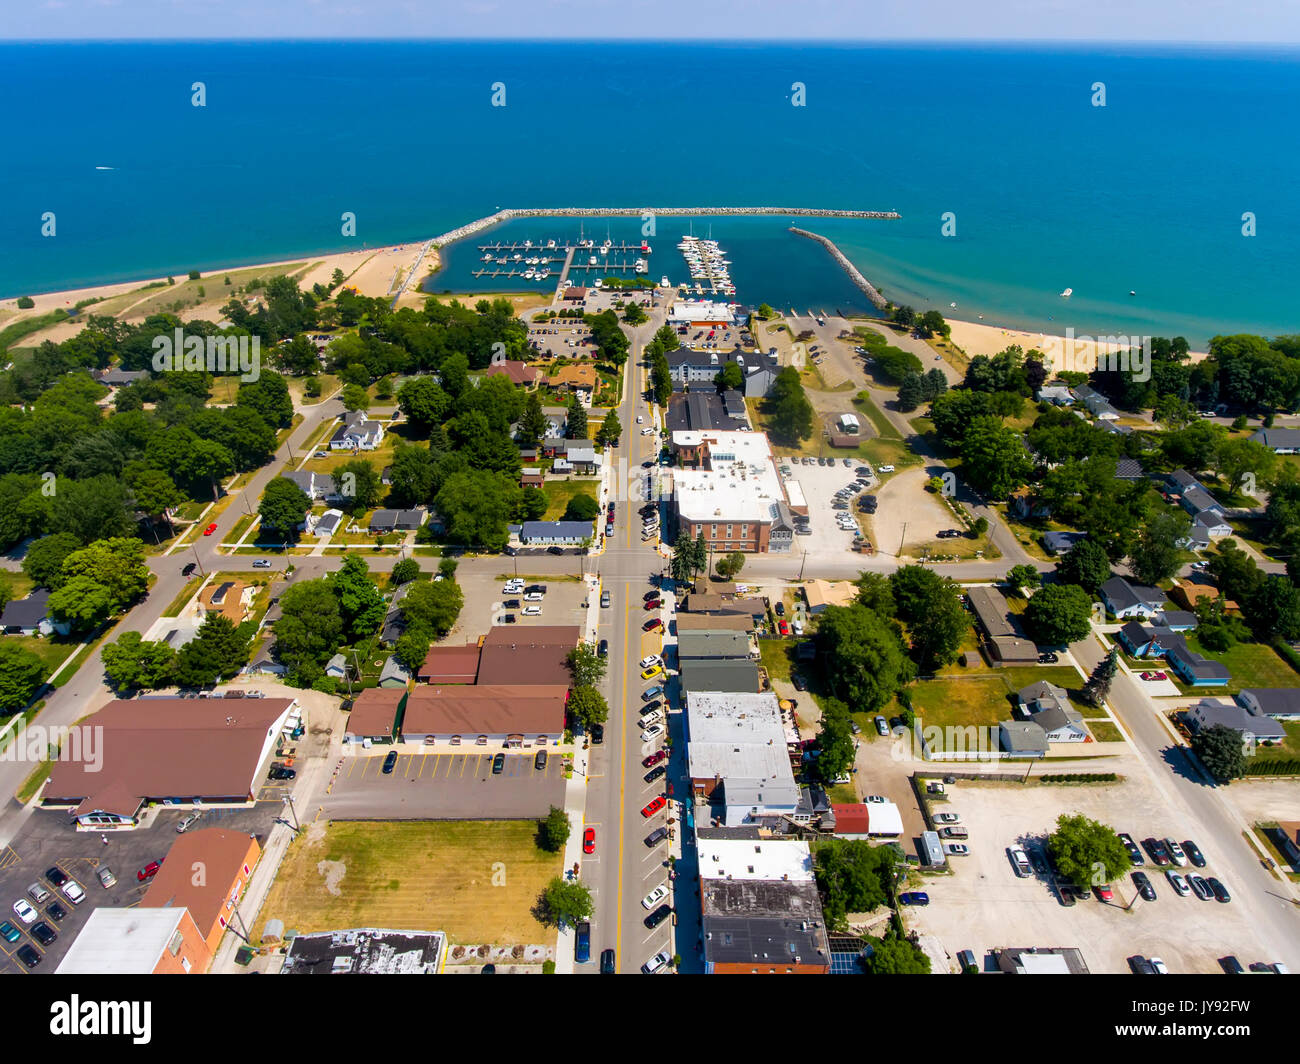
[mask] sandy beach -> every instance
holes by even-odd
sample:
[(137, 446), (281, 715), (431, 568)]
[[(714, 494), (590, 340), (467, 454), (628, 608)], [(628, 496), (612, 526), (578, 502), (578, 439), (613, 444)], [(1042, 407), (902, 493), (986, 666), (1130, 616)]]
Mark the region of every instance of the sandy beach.
[[(1097, 354), (1096, 343), (1083, 337), (1075, 338), (1071, 343), (1062, 336), (1033, 330), (1024, 330), (947, 318), (951, 330), (951, 340), (970, 357), (978, 355), (992, 356), (1012, 345), (1019, 345), (1027, 352), (1035, 349), (1046, 355), (1045, 362), (1053, 372), (1082, 368), (1086, 370), (1090, 361), (1095, 360)], [(1206, 353), (1192, 352), (1192, 361), (1198, 361), (1208, 357)]]

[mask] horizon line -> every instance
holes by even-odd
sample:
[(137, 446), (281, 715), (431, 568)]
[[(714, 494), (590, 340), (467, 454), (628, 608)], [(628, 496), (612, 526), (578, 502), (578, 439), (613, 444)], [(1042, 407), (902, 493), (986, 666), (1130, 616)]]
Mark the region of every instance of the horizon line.
[(108, 37), (0, 37), (0, 44), (36, 44), (263, 43), (461, 43), (487, 44), (504, 43), (558, 43), (661, 44), (689, 47), (766, 44), (772, 45), (817, 44), (837, 47), (906, 45), (910, 44), (937, 45), (1088, 46), (1127, 47), (1202, 48), (1219, 51), (1239, 49), (1300, 50), (1300, 39), (1286, 41), (1201, 39), (1174, 39), (1007, 37), (962, 37), (954, 38), (911, 36), (873, 37), (802, 37), (789, 35), (742, 37), (731, 36), (682, 38), (627, 36), (574, 37), (570, 36), (405, 36), (348, 34), (336, 36), (277, 36), (213, 37), (194, 36)]

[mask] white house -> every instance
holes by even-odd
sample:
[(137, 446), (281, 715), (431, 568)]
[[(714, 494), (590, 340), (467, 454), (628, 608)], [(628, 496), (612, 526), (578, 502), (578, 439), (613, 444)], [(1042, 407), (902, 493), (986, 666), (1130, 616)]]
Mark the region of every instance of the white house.
[(365, 412), (359, 411), (343, 415), (342, 424), (330, 440), (330, 449), (338, 451), (373, 450), (379, 447), (384, 437), (384, 430), (382, 424), (370, 420)]
[(56, 632), (66, 636), (71, 629), (67, 622), (56, 622), (49, 616), (48, 603), (50, 592), (44, 589), (34, 590), (27, 598), (8, 602), (0, 616), (0, 630), (7, 634), (37, 635), (50, 636)]

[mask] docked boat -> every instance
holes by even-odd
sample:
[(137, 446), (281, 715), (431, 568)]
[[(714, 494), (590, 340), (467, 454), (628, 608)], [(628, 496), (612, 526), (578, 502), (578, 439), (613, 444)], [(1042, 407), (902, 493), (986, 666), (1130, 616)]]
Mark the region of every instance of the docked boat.
[(598, 260), (597, 255), (591, 255), (589, 258), (589, 265), (593, 266), (597, 264)]
[(643, 258), (638, 258), (635, 262), (634, 267), (634, 271), (639, 274), (643, 274), (647, 272), (648, 268), (647, 260)]
[(671, 286), (669, 279), (666, 274), (660, 278), (660, 287), (666, 288), (670, 288)]

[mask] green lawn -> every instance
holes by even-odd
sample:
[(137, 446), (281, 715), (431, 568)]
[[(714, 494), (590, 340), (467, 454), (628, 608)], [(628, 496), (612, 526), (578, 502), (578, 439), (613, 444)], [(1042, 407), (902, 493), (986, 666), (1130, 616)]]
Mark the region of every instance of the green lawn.
[[(1248, 764), (1266, 761), (1291, 760), (1300, 760), (1300, 721), (1279, 721), (1287, 735), (1286, 741), (1276, 745), (1258, 747), (1255, 755)], [(1247, 775), (1251, 771), (1248, 766)]]
[[(1186, 637), (1187, 646), (1207, 658), (1221, 662), (1231, 671), (1231, 679), (1226, 686), (1207, 688), (1195, 688), (1183, 683), (1173, 672), (1168, 674), (1185, 694), (1204, 694), (1209, 697), (1221, 694), (1235, 694), (1244, 688), (1257, 687), (1271, 688), (1282, 687), (1294, 687), (1300, 685), (1300, 675), (1269, 646), (1252, 642), (1239, 643), (1225, 651), (1208, 651), (1201, 646), (1194, 632), (1187, 632)], [(1159, 662), (1151, 666), (1169, 672)]]
[(948, 726), (993, 725), (1013, 717), (1013, 703), (1009, 696), (1037, 681), (1052, 682), (1066, 689), (1073, 703), (1079, 702), (1078, 691), (1083, 681), (1075, 669), (1064, 666), (989, 668), (981, 662), (980, 666), (964, 669), (957, 665), (935, 679), (918, 681), (909, 691), (916, 715), (927, 725)]
[(0, 588), (7, 592), (3, 597), (5, 601), (12, 601), (24, 598), (30, 593), (34, 586), (33, 581), (21, 572), (6, 570), (0, 570)]
[(542, 519), (550, 521), (561, 519), (571, 499), (584, 494), (596, 501), (599, 480), (595, 478), (582, 478), (584, 479), (550, 480), (543, 482), (542, 489), (547, 498), (548, 508)]
[(1111, 721), (1091, 720), (1087, 725), (1095, 740), (1099, 742), (1117, 742), (1123, 740), (1123, 735), (1119, 728)]
[(761, 639), (759, 643), (762, 664), (771, 678), (788, 681), (791, 677), (795, 641), (782, 639)]

